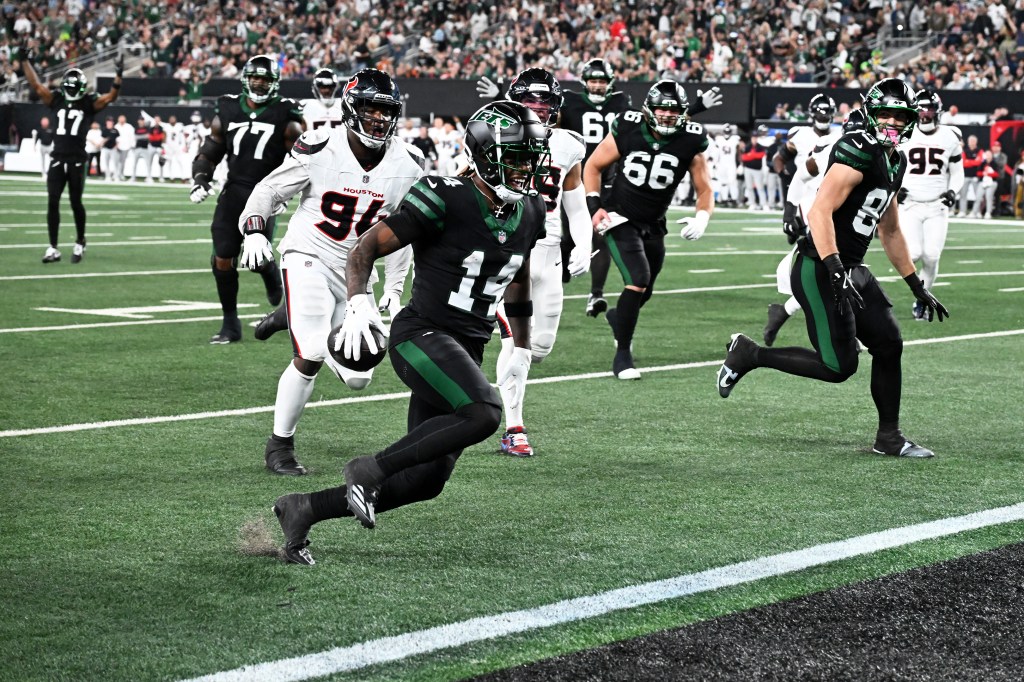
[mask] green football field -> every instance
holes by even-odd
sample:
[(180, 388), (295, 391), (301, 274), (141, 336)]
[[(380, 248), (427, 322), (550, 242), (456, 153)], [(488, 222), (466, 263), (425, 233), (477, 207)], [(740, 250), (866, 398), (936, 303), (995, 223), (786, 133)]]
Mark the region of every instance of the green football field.
[[(380, 515), (374, 532), (347, 518), (320, 524), (311, 533), (315, 568), (286, 565), (274, 555), (282, 537), (270, 507), (279, 494), (338, 486), (347, 459), (377, 451), (405, 432), (405, 389), (386, 362), (361, 394), (348, 391), (330, 372), (321, 373), (296, 437), (298, 457), (312, 472), (304, 478), (274, 477), (262, 468), (278, 378), (292, 355), (286, 334), (224, 346), (207, 345), (221, 318), (209, 265), (212, 201), (193, 207), (186, 186), (87, 183), (88, 249), (83, 263), (70, 264), (74, 228), (66, 198), (61, 233), (62, 262), (44, 266), (46, 195), (38, 178), (0, 176), (0, 449), (2, 610), (0, 680), (302, 679), (451, 680), (619, 640), (1019, 541), (1024, 530), (1021, 477), (1024, 388), (1024, 221), (952, 222), (936, 294), (953, 313), (944, 324), (911, 321), (912, 297), (875, 244), (868, 259), (893, 300), (905, 335), (902, 424), (908, 436), (938, 453), (931, 461), (907, 461), (869, 454), (877, 419), (869, 393), (870, 355), (862, 354), (860, 373), (839, 386), (759, 370), (747, 376), (728, 400), (719, 399), (714, 379), (730, 334), (742, 331), (760, 341), (768, 302), (783, 302), (774, 285), (775, 266), (787, 250), (778, 213), (719, 211), (700, 242), (683, 242), (671, 228), (658, 292), (642, 312), (634, 350), (642, 381), (620, 382), (611, 377), (612, 341), (606, 322), (582, 314), (589, 282), (571, 282), (555, 352), (532, 370), (525, 420), (538, 456), (524, 460), (499, 456), (497, 436), (466, 451), (441, 498)], [(240, 314), (250, 322), (269, 310), (258, 276), (242, 273)], [(776, 345), (808, 345), (800, 314), (783, 328)], [(493, 378), (497, 342), (489, 346), (484, 369)], [(801, 565), (765, 557), (813, 557)]]

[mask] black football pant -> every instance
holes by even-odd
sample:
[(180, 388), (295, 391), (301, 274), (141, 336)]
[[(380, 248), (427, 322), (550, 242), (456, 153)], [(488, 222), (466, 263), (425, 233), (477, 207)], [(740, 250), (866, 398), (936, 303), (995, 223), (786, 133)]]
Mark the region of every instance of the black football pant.
[(47, 209), (47, 222), (49, 242), (53, 248), (57, 248), (60, 223), (60, 201), (66, 185), (76, 228), (76, 242), (85, 246), (86, 212), (83, 201), (83, 197), (87, 166), (84, 160), (71, 161), (51, 159), (47, 177), (48, 204)]
[(663, 266), (665, 257), (664, 229), (651, 229), (629, 221), (605, 233), (605, 239), (610, 257), (617, 267), (626, 286), (634, 286), (645, 290), (640, 292), (624, 288), (615, 308), (615, 337), (619, 348), (628, 349), (632, 341), (641, 308), (652, 296), (655, 282)]
[[(214, 257), (231, 261), (232, 267), (226, 270), (219, 270), (214, 259), (210, 260), (225, 321), (237, 319), (237, 303), (239, 287), (237, 264), (242, 248), (244, 238), (238, 225), (239, 218), (252, 191), (252, 187), (242, 186), (228, 182), (219, 196), (211, 227)], [(281, 285), (280, 270), (275, 262), (259, 271), (268, 292)], [(267, 235), (272, 244), (276, 218), (272, 216), (267, 222)]]
[(899, 326), (892, 312), (892, 303), (868, 268), (861, 266), (851, 267), (850, 272), (854, 285), (864, 300), (864, 308), (842, 314), (836, 310), (827, 268), (821, 261), (798, 252), (795, 256), (791, 277), (792, 290), (804, 311), (809, 339), (814, 349), (796, 347), (784, 348), (760, 348), (758, 352), (758, 366), (769, 367), (791, 374), (837, 383), (844, 381), (857, 372), (859, 359), (857, 344), (858, 337), (872, 355), (871, 393), (878, 412), (880, 425), (894, 427), (898, 424), (901, 398), (901, 359), (903, 343)]

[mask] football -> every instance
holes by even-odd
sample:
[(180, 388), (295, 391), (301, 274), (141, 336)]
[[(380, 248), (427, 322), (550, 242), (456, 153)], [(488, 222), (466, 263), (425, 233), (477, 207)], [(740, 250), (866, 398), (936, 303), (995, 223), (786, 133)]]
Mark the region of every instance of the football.
[(375, 367), (382, 362), (386, 355), (388, 338), (378, 326), (371, 324), (370, 329), (379, 349), (376, 353), (370, 353), (364, 338), (361, 343), (360, 357), (358, 361), (351, 358), (345, 358), (341, 349), (341, 345), (337, 337), (341, 329), (341, 324), (332, 329), (328, 337), (328, 348), (331, 355), (337, 363), (349, 370), (359, 372), (365, 372)]

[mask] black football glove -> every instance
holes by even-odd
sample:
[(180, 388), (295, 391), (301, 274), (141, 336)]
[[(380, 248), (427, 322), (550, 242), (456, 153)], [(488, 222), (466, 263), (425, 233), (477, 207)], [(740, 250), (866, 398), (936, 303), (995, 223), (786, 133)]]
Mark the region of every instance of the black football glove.
[(943, 204), (948, 207), (953, 207), (955, 203), (956, 197), (956, 193), (952, 190), (947, 190), (941, 194), (939, 198)]
[(897, 192), (897, 202), (901, 204), (905, 202), (907, 198), (909, 193), (907, 189), (902, 186)]
[(917, 300), (926, 308), (927, 319), (930, 323), (937, 313), (938, 319), (941, 322), (950, 316), (949, 312), (931, 293), (925, 286), (923, 282), (915, 272), (909, 275), (904, 278)]
[(792, 219), (788, 220), (783, 223), (783, 230), (787, 238), (788, 244), (793, 244), (801, 237), (806, 234), (807, 228), (803, 221), (799, 215), (794, 215)]
[(124, 64), (124, 56), (121, 52), (118, 56), (115, 61), (115, 74), (116, 78), (121, 79), (123, 74)]
[(856, 310), (864, 308), (864, 301), (855, 287), (850, 274), (844, 267), (838, 254), (833, 254), (823, 260), (830, 273), (829, 281), (832, 287), (836, 310), (841, 316), (848, 311), (852, 313)]

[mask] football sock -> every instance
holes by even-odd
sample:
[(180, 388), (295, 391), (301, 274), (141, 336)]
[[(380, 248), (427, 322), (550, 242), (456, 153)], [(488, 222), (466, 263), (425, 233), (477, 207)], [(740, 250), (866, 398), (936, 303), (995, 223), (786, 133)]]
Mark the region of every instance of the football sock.
[(239, 278), (237, 270), (233, 268), (229, 270), (219, 270), (214, 265), (213, 272), (216, 283), (218, 295), (225, 320), (237, 318), (237, 302), (239, 287)]
[(870, 388), (872, 397), (877, 409), (880, 423), (898, 424), (900, 410), (902, 383), (901, 356), (902, 344), (896, 346), (890, 345), (870, 349), (873, 358), (872, 363)]
[(277, 436), (289, 437), (294, 435), (296, 428), (305, 406), (309, 399), (313, 390), (316, 376), (308, 376), (301, 373), (291, 361), (280, 377), (275, 405), (273, 433)]
[(795, 296), (790, 296), (790, 298), (784, 303), (784, 307), (787, 314), (791, 316), (793, 315), (801, 309), (801, 307)]
[(616, 339), (619, 348), (629, 349), (632, 342), (639, 315), (640, 308), (644, 293), (627, 288), (623, 290), (617, 303), (615, 316), (616, 328)]
[(347, 505), (346, 494), (347, 489), (345, 485), (316, 492), (310, 494), (310, 499), (314, 523), (329, 519), (353, 516)]

